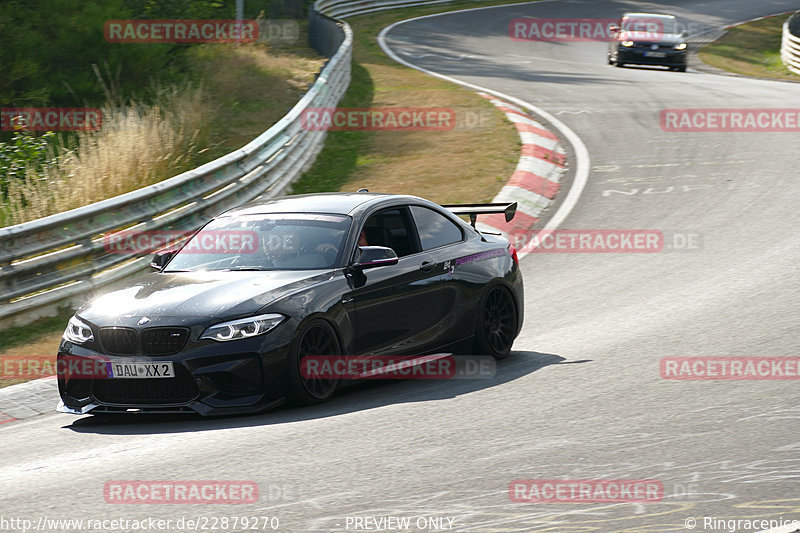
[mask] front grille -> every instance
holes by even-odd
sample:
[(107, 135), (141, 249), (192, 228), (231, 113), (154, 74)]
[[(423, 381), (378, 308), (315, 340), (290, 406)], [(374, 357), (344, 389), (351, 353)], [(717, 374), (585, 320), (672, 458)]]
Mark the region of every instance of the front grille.
[(189, 336), (189, 330), (184, 328), (158, 327), (145, 329), (141, 335), (141, 346), (143, 354), (156, 356), (171, 355), (179, 352), (184, 348)]
[(141, 343), (141, 354), (152, 356), (162, 356), (176, 354), (184, 348), (189, 338), (189, 329), (180, 327), (157, 327), (145, 329), (140, 336), (137, 331), (131, 328), (119, 327), (100, 328), (99, 336), (103, 352), (110, 355), (132, 356), (138, 354)]
[(186, 368), (176, 363), (175, 368), (176, 378), (134, 379), (114, 378), (93, 380), (94, 396), (99, 402), (128, 405), (184, 403), (194, 399), (198, 393), (197, 386)]
[(104, 352), (111, 355), (135, 355), (137, 352), (137, 334), (135, 330), (129, 328), (109, 327), (100, 329), (99, 334), (100, 342)]

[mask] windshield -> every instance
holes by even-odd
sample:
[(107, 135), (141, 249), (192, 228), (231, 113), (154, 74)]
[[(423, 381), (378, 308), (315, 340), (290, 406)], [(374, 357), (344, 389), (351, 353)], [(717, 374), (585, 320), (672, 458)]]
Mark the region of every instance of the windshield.
[(677, 24), (675, 19), (663, 17), (643, 16), (637, 17), (625, 17), (622, 21), (622, 30), (632, 32), (646, 32), (654, 35), (673, 34), (677, 34)]
[(190, 239), (169, 263), (164, 272), (189, 271), (236, 270), (305, 270), (334, 268), (338, 262), (346, 236), (351, 224), (351, 218), (343, 215), (291, 213), (287, 214), (261, 214), (219, 218), (212, 221)]

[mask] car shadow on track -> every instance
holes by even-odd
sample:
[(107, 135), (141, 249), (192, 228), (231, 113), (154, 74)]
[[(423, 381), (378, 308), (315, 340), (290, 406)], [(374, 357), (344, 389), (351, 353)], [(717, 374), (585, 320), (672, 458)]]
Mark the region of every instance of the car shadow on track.
[(444, 400), (499, 386), (518, 379), (550, 365), (590, 362), (586, 360), (569, 361), (557, 355), (527, 351), (513, 351), (508, 357), (497, 362), (494, 377), (479, 379), (420, 380), (400, 380), (370, 381), (341, 389), (331, 401), (320, 405), (301, 407), (283, 407), (260, 414), (219, 417), (211, 417), (168, 415), (121, 415), (111, 418), (88, 416), (79, 419), (64, 428), (80, 433), (115, 434), (164, 434), (290, 423), (336, 416), (395, 404)]

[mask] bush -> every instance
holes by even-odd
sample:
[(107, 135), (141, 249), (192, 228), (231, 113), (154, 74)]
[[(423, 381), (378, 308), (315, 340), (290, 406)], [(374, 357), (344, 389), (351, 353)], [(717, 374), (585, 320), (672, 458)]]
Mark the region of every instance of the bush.
[(4, 200), (8, 192), (8, 183), (13, 180), (23, 180), (28, 170), (38, 174), (42, 172), (46, 166), (52, 165), (55, 157), (49, 141), (55, 136), (55, 132), (48, 132), (40, 136), (36, 136), (26, 131), (16, 131), (11, 142), (0, 142), (0, 195)]
[[(192, 46), (187, 44), (157, 43), (126, 44), (106, 42), (103, 31), (104, 22), (114, 19), (231, 19), (235, 17), (235, 0), (104, 0), (100, 2), (78, 2), (74, 0), (1, 0), (0, 8), (0, 107), (40, 107), (53, 106), (76, 107), (98, 107), (106, 101), (106, 96), (97, 82), (92, 65), (103, 65), (110, 82), (124, 91), (124, 96), (130, 97), (146, 89), (155, 75), (161, 80), (177, 81), (185, 72), (184, 50)], [(245, 4), (245, 18), (256, 18), (263, 10), (268, 18), (304, 17), (311, 0), (248, 0)]]
[[(66, 141), (60, 136), (54, 149), (46, 148), (42, 153), (40, 144), (28, 151), (32, 154), (46, 154), (40, 165), (26, 164), (19, 175), (8, 181), (5, 200), (0, 206), (0, 225), (13, 225), (86, 205), (158, 182), (193, 167), (197, 163), (193, 159), (207, 127), (208, 112), (203, 89), (184, 85), (155, 90), (149, 105), (135, 102), (120, 106), (112, 102), (103, 106), (103, 128), (97, 131), (78, 132)], [(47, 140), (22, 137), (24, 146)]]
[(129, 93), (146, 88), (153, 74), (178, 65), (172, 44), (115, 44), (106, 41), (103, 33), (104, 21), (111, 19), (135, 18), (135, 14), (122, 6), (125, 0), (105, 0), (101, 2), (76, 2), (72, 0), (7, 0), (0, 3), (0, 62), (3, 67), (0, 76), (0, 107), (86, 106), (95, 107), (106, 101), (102, 88), (98, 84), (92, 65), (103, 64), (114, 77), (112, 81)]

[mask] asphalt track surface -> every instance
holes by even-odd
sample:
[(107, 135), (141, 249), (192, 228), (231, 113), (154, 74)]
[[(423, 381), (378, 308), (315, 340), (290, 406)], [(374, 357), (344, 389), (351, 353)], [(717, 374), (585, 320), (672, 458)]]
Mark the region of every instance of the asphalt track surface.
[[(684, 21), (713, 27), (800, 7), (789, 1), (566, 2), (555, 1), (446, 15), (401, 24), (388, 33), (387, 42), (397, 54), (416, 65), (530, 102), (552, 114), (580, 136), (592, 157), (588, 184), (560, 228), (654, 229), (699, 235), (702, 245), (682, 252), (671, 248), (652, 254), (531, 253), (521, 261), (526, 283), (526, 323), (510, 357), (498, 364), (497, 375), (490, 380), (408, 381), (360, 386), (319, 407), (283, 409), (257, 416), (206, 420), (149, 419), (111, 424), (54, 413), (0, 426), (0, 517), (7, 519), (126, 519), (245, 516), (277, 517), (283, 531), (353, 531), (356, 517), (447, 517), (443, 531), (686, 532), (686, 518), (697, 519), (694, 531), (724, 531), (707, 527), (702, 518), (800, 520), (800, 389), (795, 381), (671, 381), (660, 377), (659, 360), (671, 356), (798, 356), (800, 186), (796, 183), (800, 159), (797, 133), (741, 132), (717, 133), (664, 132), (659, 125), (659, 111), (668, 108), (796, 108), (800, 102), (800, 84), (709, 74), (691, 68), (686, 74), (637, 67), (620, 69), (605, 64), (605, 43), (519, 43), (508, 38), (508, 21), (518, 17), (615, 17), (627, 10), (674, 12)], [(258, 503), (247, 505), (121, 505), (104, 502), (103, 487), (109, 480), (218, 480), (254, 480), (262, 490)], [(654, 503), (516, 503), (509, 500), (508, 485), (514, 479), (655, 479), (663, 483), (664, 499)]]

